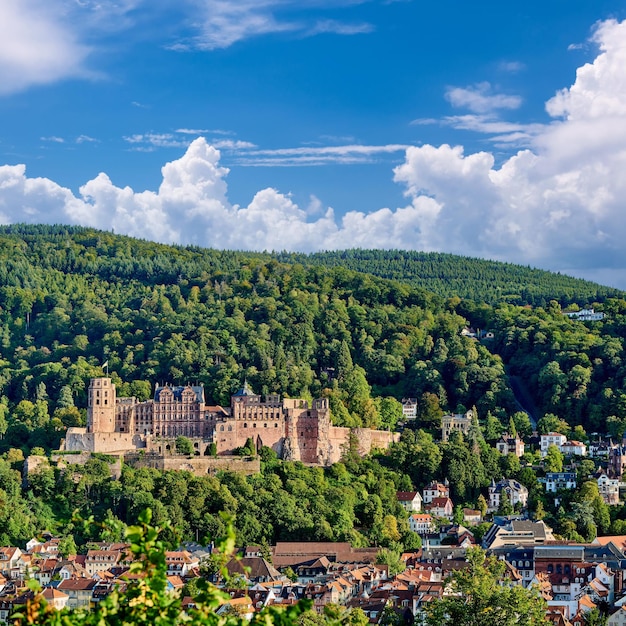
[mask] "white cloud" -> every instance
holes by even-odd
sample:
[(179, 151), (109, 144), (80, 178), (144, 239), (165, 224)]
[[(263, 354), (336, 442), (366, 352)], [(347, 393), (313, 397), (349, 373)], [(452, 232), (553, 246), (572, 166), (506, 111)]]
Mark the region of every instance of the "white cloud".
[[(103, 173), (83, 186), (78, 197), (50, 180), (26, 177), (24, 166), (0, 166), (0, 222), (67, 222), (85, 224), (161, 241), (228, 248), (310, 250), (357, 247), (424, 249), (488, 257), (619, 280), (626, 289), (626, 225), (624, 201), (626, 190), (626, 72), (626, 23), (606, 22), (598, 26), (593, 39), (600, 49), (597, 59), (579, 69), (575, 83), (549, 100), (548, 109), (556, 118), (529, 138), (529, 146), (497, 166), (495, 156), (487, 151), (468, 154), (460, 146), (364, 146), (358, 145), (262, 150), (246, 149), (254, 159), (290, 163), (303, 159), (337, 162), (405, 150), (405, 161), (394, 169), (394, 180), (405, 188), (406, 206), (369, 212), (351, 211), (341, 217), (313, 197), (306, 209), (299, 208), (292, 198), (272, 188), (262, 189), (245, 208), (228, 203), (225, 168), (219, 164), (220, 153), (202, 138), (195, 139), (182, 157), (163, 166), (163, 182), (157, 191), (135, 192), (129, 188), (119, 188)], [(172, 137), (143, 135), (130, 138), (137, 145), (172, 141)], [(493, 130), (505, 139), (525, 130), (504, 123)], [(609, 273), (621, 267), (622, 274)]]
[(371, 163), (376, 155), (391, 154), (404, 151), (408, 146), (404, 144), (371, 145), (349, 144), (350, 145), (326, 146), (305, 146), (294, 148), (266, 149), (252, 150), (240, 156), (237, 163), (241, 165), (254, 166), (269, 166), (325, 165), (333, 163), (342, 164)]
[(86, 76), (85, 61), (90, 51), (88, 47), (80, 42), (70, 28), (64, 24), (59, 15), (62, 11), (58, 1), (45, 2), (41, 0), (3, 0), (0, 4), (0, 95), (15, 93), (31, 86), (47, 84), (71, 77)]
[[(372, 24), (324, 17), (326, 13), (361, 3), (347, 0), (190, 0), (149, 2), (144, 0), (3, 0), (0, 4), (0, 96), (16, 93), (32, 86), (50, 84), (69, 78), (95, 78), (100, 74), (88, 66), (87, 60), (98, 58), (105, 49), (103, 42), (110, 44), (110, 35), (125, 32), (129, 41), (139, 31), (143, 37), (168, 38), (175, 41), (169, 48), (175, 50), (210, 50), (228, 47), (239, 41), (270, 33), (291, 32), (303, 37), (326, 33), (349, 35), (372, 32)], [(147, 109), (151, 106), (132, 100), (133, 107)], [(154, 27), (163, 19), (167, 19), (168, 29)]]
[(374, 31), (374, 25), (367, 23), (346, 23), (335, 20), (327, 19), (316, 22), (314, 26), (309, 30), (308, 34), (311, 36), (319, 34), (329, 33), (343, 35), (367, 34)]
[(136, 134), (122, 137), (126, 142), (132, 144), (134, 150), (143, 151), (152, 151), (158, 148), (181, 148), (187, 146), (188, 141), (178, 138), (174, 134), (168, 133), (147, 133), (145, 134)]
[(499, 69), (504, 72), (511, 73), (518, 73), (526, 69), (525, 64), (520, 62), (514, 61), (504, 61), (499, 64)]
[(342, 35), (352, 35), (373, 32), (374, 26), (368, 23), (344, 21), (330, 18), (316, 19), (309, 17), (309, 11), (312, 16), (318, 15), (320, 10), (335, 10), (363, 2), (348, 0), (241, 0), (234, 2), (229, 0), (188, 0), (196, 10), (194, 25), (198, 25), (196, 35), (187, 41), (181, 41), (170, 47), (174, 49), (183, 49), (196, 48), (210, 50), (229, 47), (235, 43), (251, 37), (281, 32), (292, 32), (304, 37), (327, 33)]
[(253, 143), (241, 140), (221, 139), (223, 140), (215, 140), (210, 143), (216, 148), (228, 150), (246, 150), (258, 147)]
[(482, 82), (473, 86), (467, 87), (452, 87), (448, 88), (445, 95), (447, 100), (455, 107), (464, 107), (475, 113), (482, 114), (487, 113), (491, 113), (499, 109), (516, 109), (520, 107), (522, 101), (519, 96), (493, 93), (490, 83), (486, 82)]

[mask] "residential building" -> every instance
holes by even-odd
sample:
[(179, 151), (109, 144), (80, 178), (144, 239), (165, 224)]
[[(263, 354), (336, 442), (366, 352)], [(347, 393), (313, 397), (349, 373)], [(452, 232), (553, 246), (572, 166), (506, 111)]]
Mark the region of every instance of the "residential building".
[(427, 534), (432, 532), (433, 526), (433, 517), (429, 514), (425, 513), (423, 514), (414, 514), (409, 517), (409, 525), (411, 530), (421, 535)]
[(88, 550), (85, 561), (85, 568), (88, 576), (90, 577), (99, 572), (110, 570), (111, 568), (116, 566), (121, 556), (121, 552), (112, 550)]
[(500, 506), (502, 494), (506, 493), (508, 497), (510, 504), (514, 507), (520, 503), (522, 507), (526, 507), (528, 498), (528, 491), (526, 487), (517, 481), (512, 479), (504, 479), (496, 483), (492, 479), (492, 483), (489, 489), (489, 510), (496, 511)]
[(463, 515), (464, 523), (470, 525), (475, 525), (481, 523), (482, 519), (481, 511), (467, 508), (463, 508)]
[(402, 408), (403, 416), (404, 420), (415, 420), (417, 417), (417, 412), (418, 402), (416, 398), (402, 398)]
[(609, 505), (615, 505), (619, 504), (619, 479), (610, 479), (604, 471), (597, 479), (598, 489), (605, 503)]
[(594, 307), (589, 309), (582, 309), (578, 311), (569, 312), (563, 313), (568, 317), (575, 320), (582, 321), (599, 321), (604, 319), (605, 315), (603, 312), (595, 312)]
[(90, 608), (92, 603), (92, 593), (97, 583), (96, 579), (86, 578), (81, 579), (76, 579), (64, 580), (59, 583), (57, 589), (68, 596), (67, 607), (71, 609), (80, 608)]
[(544, 478), (539, 480), (545, 484), (546, 492), (555, 492), (561, 490), (568, 490), (575, 489), (577, 485), (577, 476), (575, 472), (548, 472)]
[(473, 413), (471, 410), (463, 414), (450, 414), (442, 416), (442, 441), (447, 442), (451, 433), (454, 432), (459, 432), (466, 436), (469, 432), (472, 423)]
[(396, 493), (397, 498), (398, 502), (406, 511), (410, 513), (415, 512), (420, 512), (422, 505), (422, 497), (419, 492), (415, 491), (405, 492), (406, 491), (401, 491)]
[(597, 441), (595, 442), (590, 442), (588, 448), (588, 453), (589, 457), (595, 459), (608, 460), (610, 456), (611, 450), (613, 448), (613, 444), (611, 442), (601, 441)]
[(552, 445), (555, 445), (560, 451), (562, 446), (568, 439), (563, 435), (559, 433), (553, 432), (545, 434), (540, 435), (540, 453), (542, 457), (546, 456), (548, 448)]
[(572, 441), (567, 441), (561, 445), (560, 450), (564, 455), (583, 456), (587, 456), (587, 447), (584, 443), (574, 440), (570, 440)]
[(431, 503), (425, 506), (425, 510), (430, 513), (434, 517), (439, 517), (448, 519), (452, 519), (453, 515), (453, 504), (450, 498), (439, 497), (441, 498), (434, 498)]
[(624, 606), (619, 607), (616, 611), (609, 616), (606, 623), (607, 626), (626, 626), (626, 605), (622, 605)]
[(501, 454), (506, 455), (510, 453), (515, 454), (518, 458), (524, 455), (525, 448), (525, 444), (518, 436), (512, 437), (507, 434), (503, 434), (501, 439), (496, 444), (496, 448)]
[(444, 498), (448, 498), (450, 494), (449, 486), (447, 480), (443, 484), (435, 481), (432, 482), (425, 487), (423, 491), (423, 504), (430, 504), (433, 500), (433, 499), (442, 497)]
[(555, 539), (551, 528), (545, 524), (542, 520), (536, 521), (517, 519), (497, 518), (492, 527), (488, 530), (483, 539), (482, 546), (486, 549), (494, 549), (500, 547), (531, 546), (544, 544)]

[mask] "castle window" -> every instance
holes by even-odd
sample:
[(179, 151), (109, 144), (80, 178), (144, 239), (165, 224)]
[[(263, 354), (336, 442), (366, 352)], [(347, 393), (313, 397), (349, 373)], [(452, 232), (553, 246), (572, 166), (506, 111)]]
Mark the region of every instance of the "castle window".
[(275, 428), (278, 428), (278, 423), (275, 423)]
[(244, 428), (247, 428), (248, 426), (248, 424), (244, 422)]
[(268, 424), (266, 423), (264, 423), (264, 427), (267, 428), (268, 426)]

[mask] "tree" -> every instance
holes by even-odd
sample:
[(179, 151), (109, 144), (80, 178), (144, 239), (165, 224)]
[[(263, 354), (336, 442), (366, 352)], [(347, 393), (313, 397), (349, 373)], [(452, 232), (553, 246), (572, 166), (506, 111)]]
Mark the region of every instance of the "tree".
[(480, 511), (483, 518), (486, 514), (488, 509), (488, 504), (483, 494), (479, 494), (476, 504), (478, 510)]
[(526, 437), (532, 434), (533, 430), (529, 415), (525, 412), (519, 411), (513, 414), (512, 419), (515, 425), (518, 435), (522, 438)]
[(547, 472), (563, 472), (563, 455), (557, 447), (553, 444), (549, 446), (543, 461), (544, 470)]
[(175, 442), (176, 453), (187, 456), (192, 456), (194, 452), (193, 444), (190, 439), (184, 436), (177, 436)]
[(494, 626), (537, 626), (547, 624), (545, 616), (546, 604), (535, 589), (509, 584), (504, 580), (506, 565), (494, 557), (489, 557), (479, 548), (469, 548), (467, 554), (468, 568), (454, 572), (444, 583), (451, 593), (429, 603), (426, 608), (428, 626)]
[(386, 548), (381, 548), (378, 552), (376, 558), (376, 563), (380, 565), (388, 565), (388, 572), (390, 576), (394, 576), (402, 572), (406, 568), (404, 561), (402, 561), (399, 551)]
[(552, 432), (556, 432), (561, 434), (565, 434), (569, 432), (570, 428), (566, 421), (551, 413), (547, 413), (537, 421), (537, 430), (539, 434), (546, 434)]
[(507, 490), (503, 489), (500, 494), (500, 499), (498, 508), (497, 513), (499, 515), (506, 516), (510, 515), (514, 512)]
[(69, 385), (64, 385), (60, 390), (56, 406), (57, 409), (64, 409), (74, 407), (74, 400), (72, 390)]
[(440, 406), (440, 402), (439, 398), (436, 394), (429, 392), (422, 393), (422, 395), (418, 404), (417, 415), (418, 422), (426, 428), (433, 429), (440, 429), (443, 412)]
[(70, 556), (77, 554), (77, 548), (73, 535), (68, 536), (63, 538), (59, 541), (58, 548), (58, 552), (62, 557), (62, 558), (66, 559)]
[(483, 429), (484, 436), (485, 440), (492, 443), (498, 440), (502, 436), (504, 429), (499, 419), (494, 416), (488, 412)]

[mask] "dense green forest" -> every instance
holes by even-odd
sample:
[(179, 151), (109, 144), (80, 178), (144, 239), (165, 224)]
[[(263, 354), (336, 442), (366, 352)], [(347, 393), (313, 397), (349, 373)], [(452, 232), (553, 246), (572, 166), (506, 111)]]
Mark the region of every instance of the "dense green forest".
[[(604, 321), (584, 323), (563, 316), (557, 300), (540, 307), (501, 304), (497, 307), (458, 296), (446, 298), (408, 284), (341, 267), (286, 262), (270, 255), (166, 246), (85, 228), (14, 226), (0, 229), (0, 454), (0, 524), (2, 543), (23, 542), (38, 530), (62, 528), (83, 544), (98, 537), (84, 536), (69, 524), (72, 510), (133, 524), (142, 509), (151, 507), (157, 521), (172, 521), (185, 538), (193, 538), (222, 531), (219, 510), (232, 513), (239, 542), (265, 544), (284, 539), (343, 539), (359, 545), (378, 544), (395, 554), (416, 544), (395, 499), (395, 491), (423, 487), (428, 480), (449, 478), (455, 504), (481, 507), (481, 495), (492, 479), (515, 476), (531, 490), (530, 509), (544, 514), (559, 531), (572, 538), (591, 537), (616, 525), (593, 492), (554, 511), (543, 498), (536, 472), (512, 456), (501, 457), (491, 445), (506, 428), (529, 434), (533, 425), (519, 409), (506, 370), (522, 379), (539, 412), (540, 428), (560, 421), (618, 435), (626, 428), (626, 300), (611, 297), (597, 304), (607, 313)], [(419, 398), (418, 418), (388, 454), (363, 461), (347, 451), (344, 463), (325, 469), (280, 463), (265, 450), (262, 476), (244, 479), (227, 473), (216, 478), (124, 468), (120, 481), (111, 481), (106, 460), (96, 458), (69, 473), (44, 468), (23, 493), (19, 472), (24, 454), (55, 449), (68, 426), (83, 424), (88, 378), (101, 375), (104, 360), (121, 393), (148, 399), (156, 382), (203, 382), (208, 401), (224, 404), (245, 379), (260, 393), (274, 392), (295, 397), (329, 397), (334, 423), (394, 429), (401, 414), (399, 399), (406, 396)], [(475, 407), (480, 421), (465, 440), (436, 441), (442, 413)], [(493, 331), (493, 339), (481, 342), (461, 334), (467, 324)]]
[[(329, 397), (336, 425), (394, 428), (400, 414), (399, 399), (407, 396), (420, 398), (420, 419), (435, 423), (441, 412), (476, 408), (483, 421), (489, 413), (505, 423), (518, 408), (505, 369), (525, 380), (541, 417), (546, 412), (592, 430), (617, 432), (626, 426), (626, 373), (622, 361), (626, 324), (626, 301), (613, 297), (596, 304), (608, 314), (603, 322), (583, 323), (565, 318), (555, 299), (542, 308), (500, 304), (497, 308), (468, 298), (444, 297), (410, 285), (341, 267), (286, 262), (273, 255), (162, 245), (80, 227), (18, 226), (0, 228), (0, 436), (0, 448), (38, 446), (54, 449), (66, 426), (81, 423), (87, 380), (102, 373), (100, 365), (106, 360), (120, 393), (148, 398), (155, 383), (203, 382), (208, 401), (228, 405), (230, 395), (246, 378), (258, 393), (274, 392), (293, 397)], [(467, 324), (495, 332), (492, 342), (479, 342), (460, 333)], [(514, 266), (500, 265), (505, 281), (507, 269), (519, 276)], [(371, 253), (389, 257), (392, 266), (397, 253)], [(582, 290), (573, 296), (582, 304), (586, 296)]]
[(8, 419), (0, 428), (6, 435), (0, 445), (15, 446), (31, 431), (31, 445), (53, 446), (54, 435), (73, 419), (72, 406), (84, 407), (87, 379), (102, 373), (100, 365), (106, 360), (121, 393), (149, 397), (154, 383), (199, 381), (205, 385), (207, 400), (226, 405), (245, 377), (258, 393), (275, 392), (293, 397), (329, 397), (335, 424), (393, 428), (399, 414), (399, 398), (429, 393), (436, 409), (476, 406), (481, 414), (491, 411), (503, 417), (515, 405), (501, 359), (479, 343), (460, 334), (467, 321), (445, 299), (407, 285), (345, 269), (283, 264), (269, 257), (164, 246), (83, 228), (47, 227), (9, 227), (0, 232), (0, 407), (9, 406)]
[(580, 304), (591, 303), (611, 297), (623, 297), (623, 292), (588, 281), (574, 278), (566, 275), (514, 264), (442, 253), (399, 250), (373, 250), (351, 249), (347, 250), (315, 253), (309, 255), (290, 253), (280, 254), (279, 258), (285, 262), (322, 265), (328, 267), (342, 267), (408, 283), (446, 297), (457, 296), (494, 305), (505, 302), (521, 305), (546, 306), (547, 302), (554, 299), (564, 307), (573, 302)]

